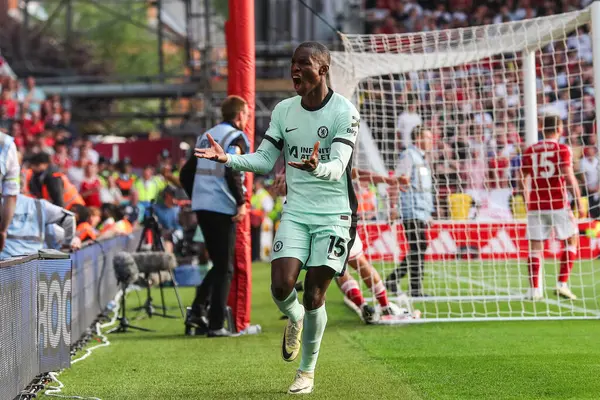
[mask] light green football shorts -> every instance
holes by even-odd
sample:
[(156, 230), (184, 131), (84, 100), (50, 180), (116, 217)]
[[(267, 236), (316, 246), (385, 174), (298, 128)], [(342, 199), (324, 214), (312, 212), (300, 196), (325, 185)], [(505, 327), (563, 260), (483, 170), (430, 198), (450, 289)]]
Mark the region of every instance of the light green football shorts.
[(340, 276), (344, 273), (350, 250), (352, 246), (356, 232), (355, 228), (340, 226), (304, 224), (288, 220), (282, 220), (276, 233), (270, 260), (288, 257), (296, 258), (303, 263), (303, 270), (312, 267), (327, 266), (331, 268)]

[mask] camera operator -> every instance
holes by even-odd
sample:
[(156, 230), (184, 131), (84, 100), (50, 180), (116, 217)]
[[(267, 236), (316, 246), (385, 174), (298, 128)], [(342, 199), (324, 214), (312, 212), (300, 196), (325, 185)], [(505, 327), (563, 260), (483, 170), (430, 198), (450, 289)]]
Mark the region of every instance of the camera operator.
[(179, 219), (180, 207), (175, 203), (176, 189), (170, 185), (161, 193), (161, 201), (154, 206), (154, 211), (162, 230), (173, 231), (180, 229)]
[[(230, 332), (224, 329), (225, 312), (233, 271), (233, 260), (236, 229), (236, 223), (246, 215), (246, 195), (243, 183), (243, 174), (209, 160), (198, 159), (192, 154), (190, 159), (182, 169), (180, 176), (180, 180), (192, 201), (192, 210), (196, 211), (199, 224), (203, 233), (207, 250), (214, 266), (208, 273), (197, 290), (190, 314), (185, 325), (207, 330), (208, 336), (214, 337), (231, 336)], [(221, 106), (223, 121), (197, 138), (196, 148), (209, 148), (213, 140), (218, 143), (228, 152), (234, 154), (242, 154), (248, 151), (249, 143), (243, 131), (250, 117), (250, 111), (246, 102), (239, 96), (228, 96)], [(207, 328), (203, 321), (210, 296), (210, 307)]]
[[(61, 241), (56, 245), (65, 249), (75, 250), (81, 247), (81, 241), (75, 235), (76, 222), (74, 214), (63, 208), (55, 205), (45, 200), (36, 199), (21, 194), (17, 195), (17, 203), (13, 218), (10, 223), (4, 248), (0, 254), (0, 259), (35, 254), (45, 246), (47, 239), (52, 242)], [(54, 236), (48, 239), (46, 235)]]

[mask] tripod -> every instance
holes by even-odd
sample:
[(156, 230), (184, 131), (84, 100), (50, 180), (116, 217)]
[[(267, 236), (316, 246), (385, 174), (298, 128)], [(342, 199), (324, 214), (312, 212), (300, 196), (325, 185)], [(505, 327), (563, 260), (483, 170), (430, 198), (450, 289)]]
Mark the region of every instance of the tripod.
[[(151, 251), (165, 252), (159, 226), (156, 218), (154, 215), (154, 201), (152, 201), (143, 222), (143, 230), (136, 251), (141, 253), (143, 244), (149, 235), (151, 244)], [(147, 282), (147, 298), (144, 305), (135, 309), (137, 311), (144, 310), (150, 318), (155, 315), (155, 310), (151, 293), (150, 278), (150, 272), (146, 272), (145, 275)], [(179, 317), (167, 314), (167, 308), (164, 297), (164, 287), (161, 275), (161, 271), (157, 271), (160, 289), (162, 314), (156, 314), (161, 317), (174, 319)], [(171, 270), (169, 270), (173, 284), (174, 289), (182, 317), (185, 316), (176, 281)]]
[(121, 297), (121, 315), (118, 319), (120, 322), (118, 326), (108, 331), (107, 333), (126, 333), (130, 329), (148, 332), (156, 332), (150, 329), (136, 326), (130, 324), (126, 316), (126, 291), (128, 284), (123, 282), (123, 293)]

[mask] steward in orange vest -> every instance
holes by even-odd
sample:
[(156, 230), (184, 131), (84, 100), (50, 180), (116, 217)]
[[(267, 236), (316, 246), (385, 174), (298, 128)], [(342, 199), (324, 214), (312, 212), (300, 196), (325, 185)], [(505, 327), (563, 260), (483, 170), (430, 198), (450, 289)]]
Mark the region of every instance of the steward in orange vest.
[(97, 239), (97, 232), (93, 226), (90, 222), (91, 218), (91, 214), (89, 209), (82, 205), (74, 205), (71, 211), (75, 214), (77, 223), (76, 232), (77, 237), (83, 242)]
[(123, 200), (130, 201), (131, 197), (131, 191), (133, 190), (136, 179), (136, 176), (132, 172), (131, 161), (127, 158), (118, 164), (119, 174), (115, 181), (116, 186), (119, 188), (123, 197)]
[(27, 171), (24, 192), (31, 197), (42, 198), (47, 200), (60, 207), (70, 210), (74, 205), (78, 204), (85, 205), (84, 201), (77, 189), (64, 174), (55, 167), (50, 164), (50, 156), (46, 153), (40, 153), (33, 156), (30, 160), (31, 168), (31, 172)]
[(133, 175), (125, 174), (120, 174), (115, 181), (116, 184), (122, 193), (123, 199), (128, 201), (130, 200), (131, 192), (135, 183), (135, 179)]
[(77, 225), (76, 232), (77, 238), (78, 236), (82, 243), (89, 240), (96, 240), (97, 236), (96, 232), (92, 226), (89, 222), (82, 222)]

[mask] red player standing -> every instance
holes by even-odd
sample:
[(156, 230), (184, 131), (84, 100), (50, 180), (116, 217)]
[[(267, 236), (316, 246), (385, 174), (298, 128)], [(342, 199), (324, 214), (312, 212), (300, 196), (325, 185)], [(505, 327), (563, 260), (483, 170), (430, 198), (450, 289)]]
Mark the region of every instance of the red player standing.
[[(528, 210), (527, 233), (529, 244), (528, 268), (531, 287), (529, 297), (533, 300), (538, 300), (544, 297), (540, 283), (540, 270), (542, 265), (544, 240), (549, 239), (553, 229), (557, 239), (564, 242), (564, 250), (561, 259), (556, 294), (571, 300), (577, 299), (568, 287), (567, 283), (577, 251), (578, 226), (568, 201), (567, 189), (571, 190), (577, 210), (582, 210), (579, 186), (574, 174), (571, 148), (567, 145), (558, 142), (563, 130), (563, 124), (558, 116), (544, 116), (542, 123), (544, 139), (526, 149), (522, 158), (521, 178), (519, 184), (526, 200)], [(531, 187), (527, 181), (527, 177), (531, 177)]]

